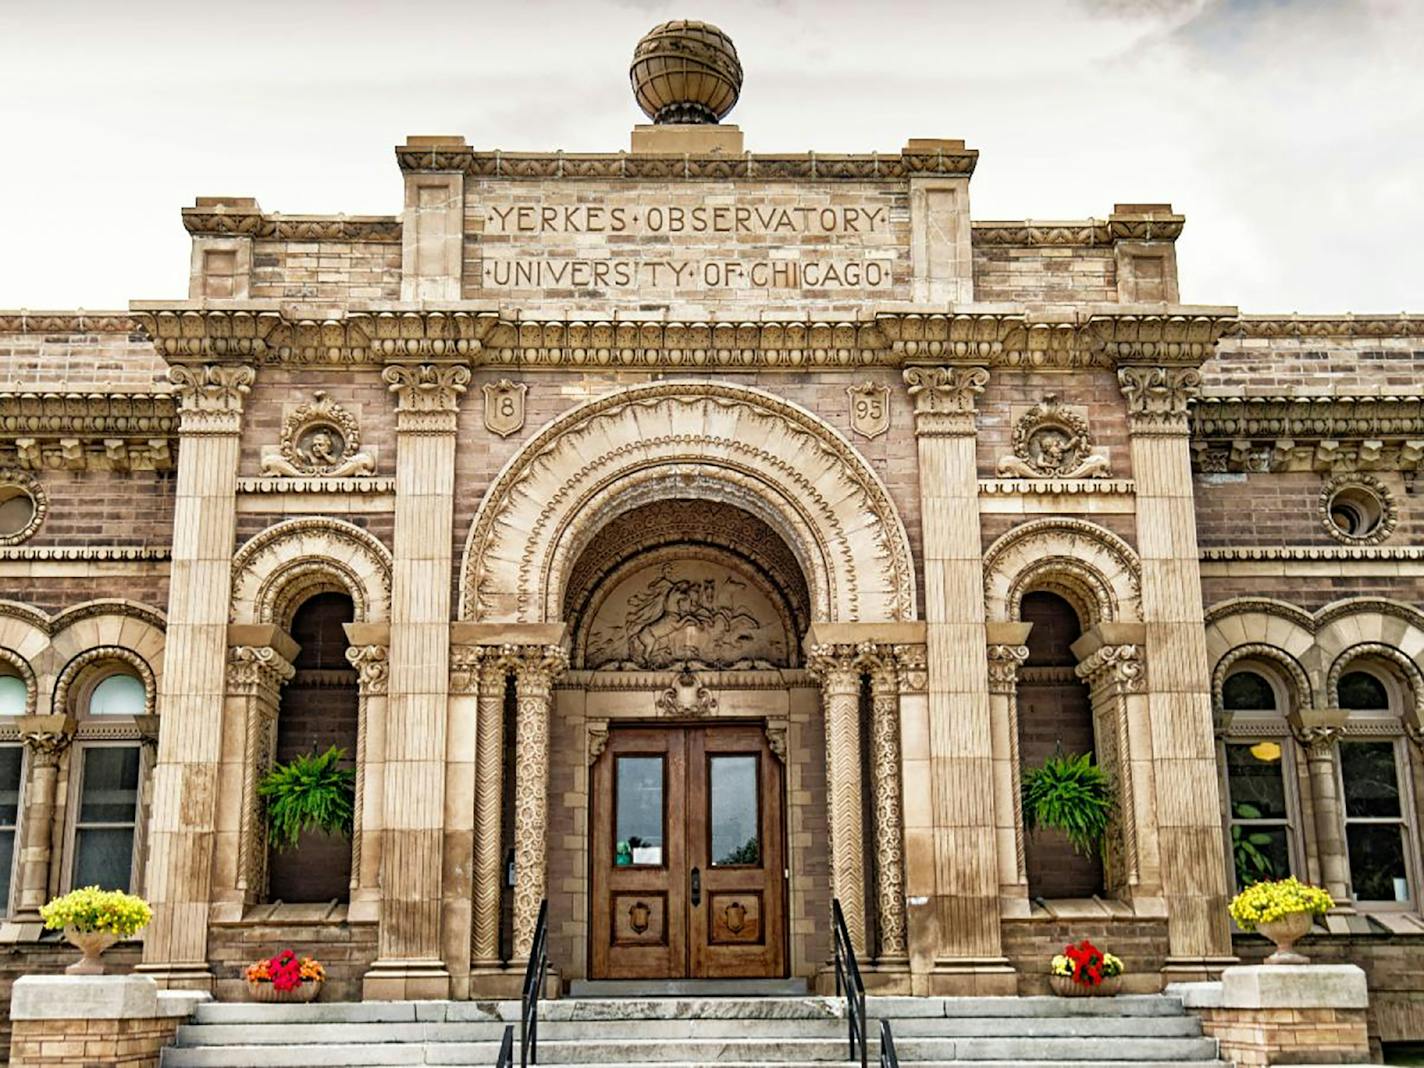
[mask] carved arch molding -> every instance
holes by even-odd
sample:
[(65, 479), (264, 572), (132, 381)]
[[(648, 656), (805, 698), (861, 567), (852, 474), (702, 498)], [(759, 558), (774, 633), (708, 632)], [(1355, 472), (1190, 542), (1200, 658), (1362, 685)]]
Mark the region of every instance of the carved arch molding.
[(463, 560), (461, 619), (536, 623), (561, 618), (569, 577), (584, 547), (601, 528), (629, 510), (656, 500), (710, 499), (738, 507), (769, 525), (792, 551), (806, 579), (815, 618), (836, 621), (914, 619), (916, 598), (908, 537), (887, 490), (845, 437), (808, 411), (762, 390), (720, 383), (677, 381), (627, 388), (579, 406), (548, 424), (506, 465), (487, 492), (472, 525)]
[(355, 622), (373, 622), (387, 619), (390, 600), (392, 563), (389, 551), (376, 537), (355, 525), (335, 519), (314, 517), (294, 519), (275, 524), (254, 536), (239, 549), (232, 562), (232, 622), (276, 623), (289, 627), (292, 613), (307, 597), (324, 592), (342, 592), (352, 597)]
[(1023, 596), (1035, 590), (1048, 590), (1063, 595), (1079, 612), (1084, 629), (1103, 621), (1140, 622), (1141, 570), (1137, 554), (1122, 538), (1095, 523), (1071, 518), (1051, 518), (1028, 522), (1013, 528), (990, 545), (984, 556), (984, 587), (987, 617), (991, 621), (1017, 621)]

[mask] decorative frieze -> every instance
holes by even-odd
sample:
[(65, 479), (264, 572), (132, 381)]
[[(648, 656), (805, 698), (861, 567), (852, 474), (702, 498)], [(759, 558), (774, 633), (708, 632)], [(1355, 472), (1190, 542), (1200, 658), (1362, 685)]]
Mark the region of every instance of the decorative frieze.
[(265, 214), (254, 203), (249, 210), (235, 210), (228, 205), (214, 206), (200, 205), (181, 209), (184, 228), (194, 236), (217, 237), (245, 237), (304, 242), (315, 241), (337, 241), (399, 243), (402, 237), (401, 219), (391, 216), (333, 216)]
[(278, 476), (258, 478), (241, 478), (236, 481), (239, 494), (321, 494), (370, 496), (394, 493), (395, 488), (395, 478), (359, 477), (342, 478), (330, 477), (293, 478)]
[(975, 221), (972, 225), (973, 244), (977, 247), (1111, 247), (1119, 241), (1128, 240), (1176, 241), (1184, 228), (1185, 216), (1173, 214), (1148, 217), (1121, 216), (1106, 220), (1092, 219), (1073, 221)]
[(1106, 457), (1096, 453), (1086, 419), (1077, 411), (1059, 404), (1056, 394), (1049, 394), (1016, 421), (1012, 441), (1012, 453), (998, 460), (997, 472), (1000, 478), (1041, 479), (1096, 479), (1109, 477), (1111, 473)]
[(374, 474), (375, 462), (370, 453), (361, 451), (359, 425), (353, 415), (341, 405), (331, 400), (324, 390), (316, 390), (311, 401), (301, 404), (286, 417), (276, 451), (263, 457), (261, 474), (265, 476), (350, 478)]
[(1373, 546), (1340, 545), (1336, 546), (1256, 546), (1214, 547), (1201, 550), (1200, 559), (1205, 562), (1238, 561), (1272, 561), (1295, 562), (1318, 561), (1407, 561), (1424, 560), (1424, 546)]

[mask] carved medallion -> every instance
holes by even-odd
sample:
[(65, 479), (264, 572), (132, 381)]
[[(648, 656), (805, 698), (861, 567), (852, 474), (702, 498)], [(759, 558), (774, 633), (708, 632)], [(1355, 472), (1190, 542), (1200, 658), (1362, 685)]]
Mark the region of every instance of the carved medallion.
[(859, 385), (847, 387), (846, 391), (850, 401), (851, 424), (854, 431), (864, 437), (872, 439), (887, 431), (890, 424), (890, 388), (885, 385), (877, 385), (869, 380)]
[(261, 472), (265, 476), (307, 477), (314, 476), (341, 477), (360, 477), (375, 474), (375, 460), (370, 454), (360, 450), (359, 427), (354, 417), (342, 406), (330, 400), (324, 390), (313, 393), (313, 400), (298, 407), (285, 419), (278, 451), (263, 458)]
[(1111, 477), (1107, 458), (1093, 452), (1093, 445), (1086, 421), (1082, 416), (1059, 404), (1056, 395), (1049, 394), (1016, 422), (1013, 437), (1013, 453), (1000, 459), (997, 469), (999, 477), (1067, 479)]
[(488, 383), (483, 386), (484, 398), (484, 425), (491, 432), (505, 438), (521, 429), (525, 421), (525, 398), (528, 387), (522, 383), (515, 383), (508, 379), (502, 379), (495, 383)]

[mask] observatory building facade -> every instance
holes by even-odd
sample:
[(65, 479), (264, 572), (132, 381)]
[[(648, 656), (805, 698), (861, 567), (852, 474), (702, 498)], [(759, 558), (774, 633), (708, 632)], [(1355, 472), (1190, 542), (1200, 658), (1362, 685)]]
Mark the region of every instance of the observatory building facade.
[[(252, 199), (201, 196), (181, 217), (193, 240), (189, 294), (116, 312), (0, 312), (0, 790), (0, 931), (7, 977), (65, 960), (36, 911), (54, 893), (95, 882), (143, 892), (156, 914), (142, 940), (109, 953), (164, 983), (239, 997), (244, 963), (288, 944), (328, 963), (328, 998), (471, 998), (516, 990), (543, 905), (558, 980), (793, 977), (826, 987), (834, 898), (873, 990), (909, 994), (1040, 993), (1049, 955), (1085, 935), (1124, 958), (1133, 992), (1265, 956), (1266, 940), (1232, 930), (1225, 906), (1238, 885), (1290, 873), (1328, 888), (1341, 906), (1316, 925), (1313, 959), (1358, 961), (1369, 973), (1374, 1034), (1423, 1041), (1424, 510), (1414, 490), (1424, 452), (1424, 317), (1260, 316), (1180, 301), (1174, 247), (1185, 221), (1166, 204), (1117, 204), (1103, 220), (978, 221), (969, 208), (977, 152), (954, 140), (913, 140), (895, 152), (750, 154), (724, 117), (741, 88), (735, 50), (715, 29), (679, 22), (640, 42), (632, 81), (649, 117), (625, 152), (489, 152), (454, 136), (412, 137), (395, 149), (406, 198), (394, 217), (268, 214)], [(336, 746), (355, 779), (351, 837), (308, 833), (285, 852), (270, 843), (260, 786), (271, 767)], [(1020, 781), (1058, 753), (1089, 754), (1111, 781), (1112, 816), (1101, 848), (1081, 852), (1025, 815)]]

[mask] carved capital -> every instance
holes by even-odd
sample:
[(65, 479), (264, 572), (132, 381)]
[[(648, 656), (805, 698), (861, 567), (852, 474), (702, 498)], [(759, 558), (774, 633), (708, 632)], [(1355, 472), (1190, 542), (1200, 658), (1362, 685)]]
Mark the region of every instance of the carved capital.
[(20, 739), (29, 751), (32, 766), (36, 768), (51, 768), (57, 766), (61, 756), (73, 741), (76, 723), (66, 716), (33, 717), (33, 725), (21, 726)]
[(586, 722), (587, 738), (587, 765), (591, 767), (595, 763), (605, 750), (609, 739), (609, 728), (607, 720), (590, 720)]
[(1295, 738), (1305, 751), (1309, 760), (1327, 760), (1332, 756), (1335, 744), (1344, 735), (1344, 728), (1337, 724), (1313, 724), (1307, 725), (1293, 726), (1292, 731)]
[(1130, 365), (1118, 368), (1118, 377), (1121, 390), (1126, 400), (1131, 434), (1188, 434), (1187, 418), (1189, 402), (1196, 397), (1202, 382), (1200, 373), (1195, 367)]
[(975, 366), (961, 367), (909, 367), (902, 373), (915, 409), (916, 435), (971, 435), (975, 433), (974, 413), (976, 395), (982, 392), (989, 379), (987, 368)]
[(922, 693), (927, 687), (927, 647), (921, 644), (898, 644), (893, 647), (897, 666), (898, 679), (902, 693)]
[(1028, 647), (1024, 645), (990, 644), (987, 648), (989, 692), (1014, 694), (1018, 679), (1018, 671), (1029, 655)]
[(283, 684), (291, 680), (295, 673), (295, 668), (270, 646), (245, 646), (230, 647), (228, 656), (227, 675), (228, 693), (245, 696), (263, 696), (275, 701)]
[(554, 682), (569, 665), (568, 653), (559, 645), (518, 645), (502, 647), (501, 654), (514, 672), (517, 692), (520, 700), (530, 697), (547, 698)]
[(806, 666), (811, 675), (820, 682), (825, 695), (859, 693), (861, 668), (859, 648), (852, 644), (818, 644), (810, 647), (806, 661)]
[(1076, 675), (1096, 691), (1100, 687), (1114, 687), (1122, 693), (1140, 692), (1145, 686), (1144, 666), (1141, 647), (1133, 644), (1102, 646), (1078, 664), (1075, 669)]
[(175, 393), (179, 401), (180, 429), (181, 434), (236, 434), (240, 429), (243, 406), (255, 377), (254, 368), (246, 365), (176, 365), (169, 368), (169, 378), (175, 387)]
[(860, 669), (869, 676), (872, 695), (896, 694), (899, 688), (898, 679), (899, 669), (893, 645), (867, 641), (858, 644), (857, 648)]
[(366, 695), (381, 695), (387, 693), (388, 669), (388, 646), (374, 644), (348, 647), (345, 654), (348, 661), (357, 672), (361, 692)]
[(397, 430), (401, 432), (454, 433), (461, 398), (471, 378), (468, 367), (461, 365), (415, 364), (411, 365), (395, 364), (385, 368), (382, 377), (397, 398)]
[(449, 689), (452, 694), (477, 692), (479, 688), (484, 662), (492, 651), (480, 646), (456, 645), (450, 649), (449, 679)]

